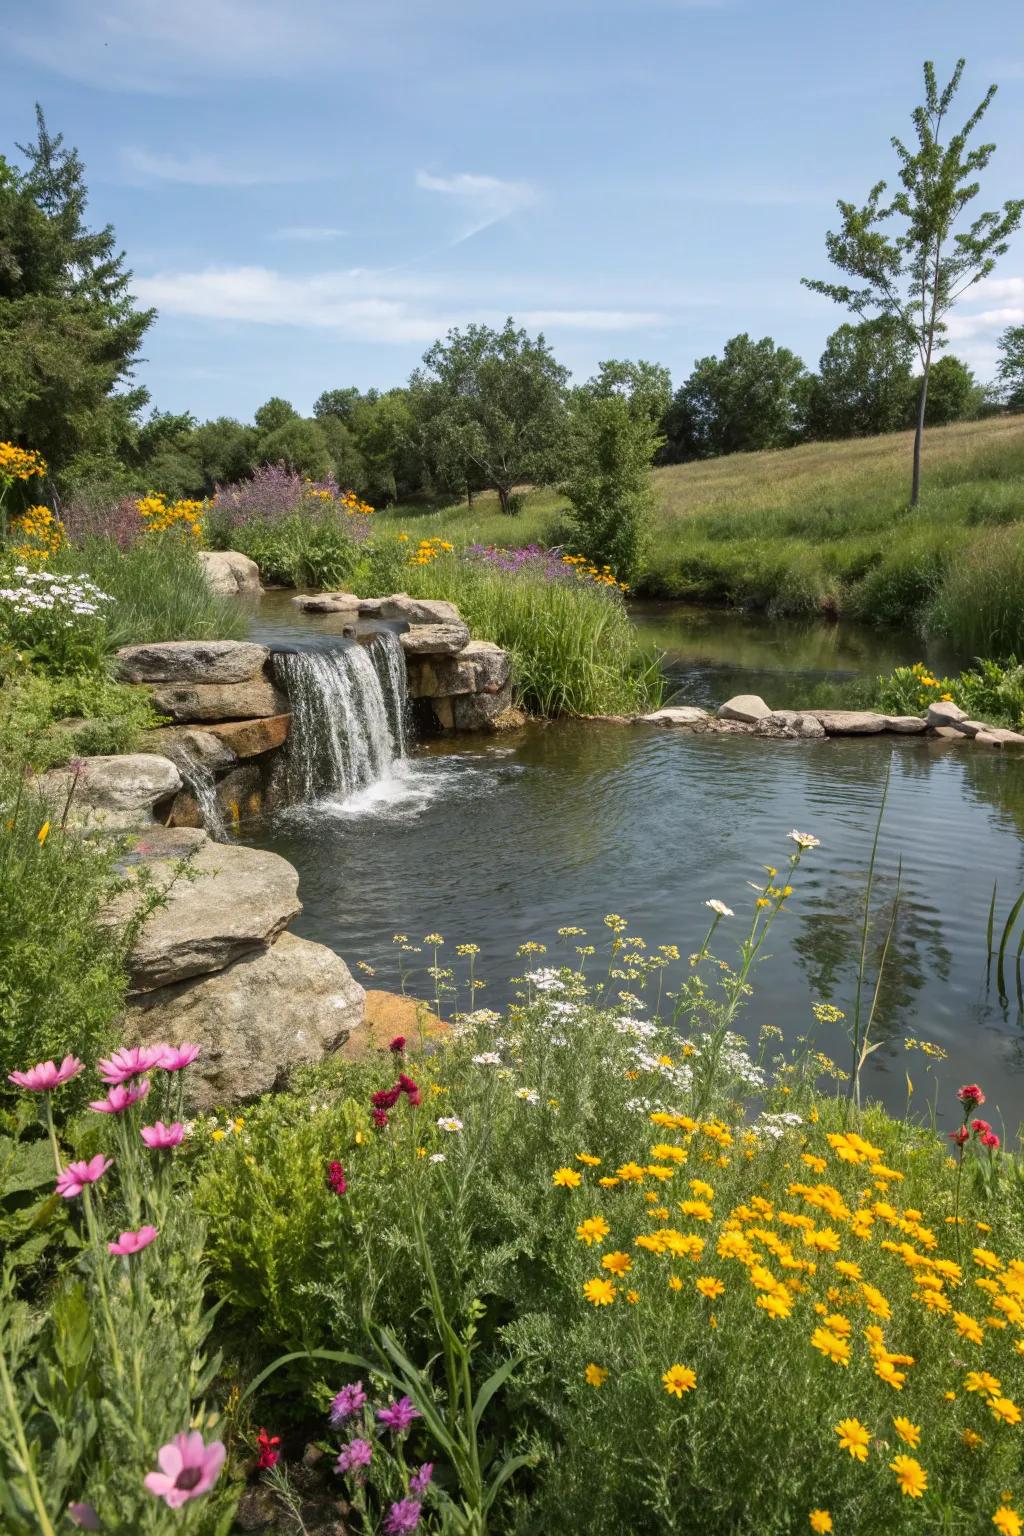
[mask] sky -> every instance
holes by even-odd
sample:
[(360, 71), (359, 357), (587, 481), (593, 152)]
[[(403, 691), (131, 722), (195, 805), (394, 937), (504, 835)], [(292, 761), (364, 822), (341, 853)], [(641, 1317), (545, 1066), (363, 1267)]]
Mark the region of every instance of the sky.
[[(547, 339), (580, 380), (610, 356), (659, 360), (680, 384), (695, 362), (741, 331), (774, 337), (815, 366), (827, 334), (847, 317), (835, 304), (800, 287), (801, 276), (829, 276), (823, 236), (836, 223), (835, 199), (862, 200), (875, 180), (896, 177), (890, 136), (908, 134), (926, 57), (946, 76), (961, 54), (969, 61), (959, 100), (964, 110), (998, 83), (982, 137), (999, 145), (975, 206), (980, 212), (1024, 191), (1024, 28), (1019, 1), (839, 0), (64, 0), (5, 0), (0, 152), (19, 162), (14, 144), (32, 139), (34, 101), (86, 161), (92, 223), (112, 223), (127, 255), (138, 300), (159, 310), (137, 374), (159, 409), (246, 418), (270, 395), (283, 395), (304, 413), (324, 388), (402, 384), (434, 338), (471, 321), (500, 325), (507, 314)], [(1024, 320), (1024, 236), (1018, 235), (993, 277), (970, 291), (950, 322), (950, 346), (986, 380), (993, 374), (999, 332)]]

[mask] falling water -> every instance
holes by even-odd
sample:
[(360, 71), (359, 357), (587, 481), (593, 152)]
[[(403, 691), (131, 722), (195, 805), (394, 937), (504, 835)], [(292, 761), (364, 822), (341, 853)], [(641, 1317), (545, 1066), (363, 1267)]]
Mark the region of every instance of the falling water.
[(333, 797), (344, 798), (386, 776), (395, 760), (405, 755), (407, 699), (404, 656), (397, 635), (382, 631), (365, 646), (358, 644), (276, 653), (273, 667), (289, 696), (292, 719), (285, 772), (287, 798), (293, 805)]
[(208, 767), (182, 743), (178, 742), (164, 750), (178, 768), (184, 782), (196, 803), (202, 824), (214, 841), (224, 842), (229, 839), (222, 809), (216, 795), (214, 776)]

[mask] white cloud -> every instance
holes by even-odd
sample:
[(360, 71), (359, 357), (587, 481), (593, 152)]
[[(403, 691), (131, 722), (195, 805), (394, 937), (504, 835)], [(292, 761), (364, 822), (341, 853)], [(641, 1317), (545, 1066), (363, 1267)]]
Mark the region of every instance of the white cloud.
[(460, 206), (469, 222), (460, 231), (456, 240), (463, 240), (536, 203), (538, 195), (535, 188), (527, 182), (501, 180), (492, 176), (461, 172), (451, 176), (438, 176), (420, 169), (416, 176), (417, 188), (450, 198)]
[(216, 156), (200, 152), (182, 156), (168, 153), (156, 153), (136, 148), (127, 148), (121, 151), (122, 162), (130, 173), (148, 180), (159, 180), (193, 186), (253, 186), (308, 178), (311, 173), (305, 165), (301, 170), (280, 166), (263, 166), (259, 168), (231, 163)]
[(989, 278), (968, 289), (960, 302), (947, 318), (947, 333), (950, 349), (970, 365), (985, 382), (993, 376), (998, 358), (997, 342), (1003, 331), (1010, 326), (1024, 324), (1024, 277), (1012, 276), (1003, 278)]
[(313, 226), (285, 226), (276, 230), (274, 234), (275, 239), (305, 243), (320, 243), (332, 241), (347, 236), (349, 231), (340, 228)]
[(640, 311), (583, 309), (577, 310), (559, 309), (555, 310), (532, 310), (518, 313), (515, 317), (518, 323), (530, 329), (568, 329), (611, 332), (638, 329), (646, 329), (664, 324), (667, 317), (657, 311)]

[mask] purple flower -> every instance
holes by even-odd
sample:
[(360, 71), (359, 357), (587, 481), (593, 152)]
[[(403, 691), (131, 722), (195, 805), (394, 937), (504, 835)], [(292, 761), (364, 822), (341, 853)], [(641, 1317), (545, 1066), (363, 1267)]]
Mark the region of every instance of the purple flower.
[(362, 1382), (360, 1381), (342, 1387), (332, 1401), (330, 1411), (330, 1423), (335, 1427), (359, 1412), (366, 1405), (367, 1397)]
[(401, 1434), (409, 1430), (413, 1422), (422, 1416), (407, 1395), (377, 1411), (376, 1417), (379, 1422), (396, 1434)]
[(335, 1473), (340, 1474), (358, 1473), (370, 1465), (372, 1454), (372, 1444), (365, 1439), (357, 1438), (349, 1442), (340, 1452), (335, 1465)]
[(112, 1164), (112, 1160), (106, 1159), (102, 1153), (97, 1153), (91, 1160), (71, 1162), (59, 1172), (56, 1183), (56, 1192), (66, 1199), (76, 1198), (87, 1185), (97, 1182)]
[(90, 1503), (82, 1501), (69, 1503), (67, 1510), (67, 1514), (72, 1524), (79, 1528), (94, 1531), (98, 1531), (102, 1529), (101, 1523), (94, 1507)]
[(387, 1536), (403, 1536), (416, 1530), (419, 1523), (422, 1505), (417, 1499), (407, 1498), (391, 1505), (385, 1521), (384, 1530)]
[(416, 1496), (422, 1496), (432, 1481), (433, 1464), (428, 1462), (422, 1464), (419, 1468), (411, 1477), (409, 1483), (409, 1491)]
[(177, 1046), (165, 1046), (160, 1048), (160, 1057), (155, 1065), (168, 1072), (176, 1072), (192, 1064), (201, 1054), (201, 1045), (185, 1041)]

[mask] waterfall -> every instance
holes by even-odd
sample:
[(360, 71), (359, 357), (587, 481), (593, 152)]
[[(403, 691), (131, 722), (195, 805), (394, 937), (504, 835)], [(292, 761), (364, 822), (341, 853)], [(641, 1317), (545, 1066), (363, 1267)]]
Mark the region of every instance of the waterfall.
[(183, 742), (176, 742), (164, 749), (166, 754), (177, 766), (184, 782), (196, 802), (202, 825), (214, 841), (225, 843), (228, 839), (227, 828), (221, 807), (216, 794), (214, 777), (209, 768)]
[(393, 761), (405, 755), (407, 735), (406, 667), (398, 636), (386, 630), (374, 636), (368, 645), (356, 644), (275, 653), (274, 669), (289, 698), (292, 718), (285, 770), (286, 794), (291, 803), (306, 803), (328, 797), (343, 798), (388, 775)]

